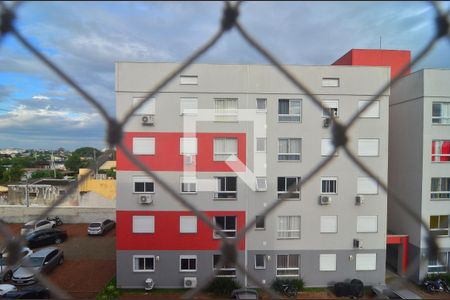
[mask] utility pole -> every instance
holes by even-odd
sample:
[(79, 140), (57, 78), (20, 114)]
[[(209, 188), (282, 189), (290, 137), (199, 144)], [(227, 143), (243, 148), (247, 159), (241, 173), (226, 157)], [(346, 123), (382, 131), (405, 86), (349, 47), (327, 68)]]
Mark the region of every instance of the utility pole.
[(26, 187), (25, 192), (26, 204), (28, 208), (30, 204), (29, 201), (28, 186), (28, 175), (26, 178)]

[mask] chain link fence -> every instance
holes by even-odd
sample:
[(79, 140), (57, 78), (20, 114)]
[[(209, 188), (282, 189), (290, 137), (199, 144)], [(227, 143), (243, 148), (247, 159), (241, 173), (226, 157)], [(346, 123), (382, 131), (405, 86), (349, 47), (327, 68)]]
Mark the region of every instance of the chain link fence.
[[(325, 108), (321, 100), (306, 86), (292, 74), (266, 49), (254, 38), (250, 35), (239, 21), (239, 13), (242, 2), (224, 2), (223, 14), (217, 32), (202, 46), (191, 55), (181, 64), (151, 89), (141, 102), (130, 110), (121, 121), (108, 114), (106, 110), (100, 103), (46, 56), (30, 43), (29, 39), (22, 34), (15, 25), (16, 17), (15, 12), (23, 2), (16, 1), (10, 3), (0, 2), (0, 44), (5, 35), (10, 35), (14, 37), (40, 61), (59, 76), (61, 80), (74, 89), (91, 105), (95, 108), (107, 124), (107, 130), (105, 138), (110, 147), (98, 160), (96, 165), (91, 165), (88, 173), (81, 177), (79, 181), (73, 184), (65, 195), (61, 195), (53, 205), (45, 209), (38, 218), (45, 218), (56, 207), (66, 200), (66, 196), (73, 192), (93, 173), (95, 169), (106, 161), (115, 147), (121, 149), (127, 158), (148, 175), (152, 177), (157, 184), (187, 209), (191, 211), (206, 224), (220, 235), (222, 242), (219, 266), (235, 264), (237, 269), (245, 275), (251, 283), (265, 291), (272, 298), (281, 298), (274, 291), (259, 283), (253, 275), (251, 271), (237, 261), (237, 246), (240, 240), (244, 238), (246, 233), (255, 226), (256, 219), (249, 221), (243, 229), (238, 232), (235, 239), (227, 239), (225, 235), (217, 225), (197, 207), (183, 197), (166, 182), (161, 179), (158, 175), (131, 153), (124, 144), (122, 139), (124, 126), (133, 115), (139, 109), (151, 98), (157, 94), (171, 81), (204, 54), (224, 36), (226, 32), (234, 29), (255, 49), (295, 86), (304, 93), (321, 109)], [(334, 153), (341, 147), (349, 159), (365, 173), (376, 181), (388, 195), (389, 199), (418, 221), (427, 232), (429, 255), (434, 256), (440, 251), (435, 237), (429, 229), (425, 221), (408, 207), (406, 200), (396, 195), (388, 188), (387, 183), (382, 181), (367, 167), (356, 156), (347, 146), (349, 138), (347, 134), (349, 130), (357, 121), (359, 116), (366, 111), (373, 102), (393, 85), (433, 49), (437, 42), (444, 39), (450, 40), (449, 29), (449, 19), (450, 11), (444, 11), (437, 2), (429, 2), (435, 13), (435, 32), (433, 37), (410, 63), (406, 66), (393, 78), (380, 88), (368, 103), (352, 116), (349, 122), (345, 124), (331, 116), (333, 122), (331, 127), (332, 139), (335, 148), (334, 152), (301, 178), (297, 185), (292, 185), (285, 194), (281, 195), (281, 200), (292, 197), (294, 192), (309, 182), (312, 178), (335, 158)], [(24, 236), (14, 236), (5, 223), (0, 222), (0, 234), (3, 238), (4, 246), (8, 255), (8, 267), (0, 276), (9, 270), (11, 266), (22, 262), (18, 254), (21, 247), (25, 245)], [(49, 288), (54, 296), (58, 298), (71, 298), (68, 294), (50, 281), (43, 275), (31, 270), (39, 282)], [(218, 269), (211, 273), (208, 280), (202, 282), (195, 288), (185, 293), (182, 298), (192, 298), (209, 284), (214, 278)], [(260, 214), (265, 216), (273, 212), (279, 206), (284, 203), (276, 199)], [(407, 278), (409, 274), (405, 274), (400, 280)]]

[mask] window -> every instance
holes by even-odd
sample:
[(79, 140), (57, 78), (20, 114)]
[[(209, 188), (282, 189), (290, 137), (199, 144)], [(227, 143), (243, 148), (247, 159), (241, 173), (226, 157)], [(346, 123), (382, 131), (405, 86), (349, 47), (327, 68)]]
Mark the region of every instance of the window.
[(197, 217), (195, 216), (180, 216), (180, 233), (197, 233)]
[(265, 177), (257, 177), (256, 180), (256, 191), (267, 191), (267, 178)]
[(197, 179), (194, 177), (181, 177), (180, 180), (180, 185), (181, 193), (196, 193), (196, 189)]
[(237, 160), (238, 148), (237, 143), (238, 145), (237, 138), (215, 138), (214, 141), (214, 161), (224, 161), (228, 160), (235, 161)]
[(180, 138), (180, 154), (183, 155), (196, 155), (197, 153), (197, 138), (191, 137), (187, 137), (183, 138)]
[(379, 154), (379, 140), (377, 139), (358, 139), (358, 155), (361, 156), (378, 156)]
[(291, 254), (289, 255), (277, 255), (277, 259), (276, 276), (298, 276), (300, 273), (299, 259), (299, 255), (297, 254)]
[(321, 194), (337, 194), (337, 178), (335, 177), (322, 177), (321, 180)]
[(197, 271), (197, 256), (195, 255), (180, 255), (180, 272), (193, 272)]
[[(214, 216), (214, 224), (215, 224), (220, 228), (222, 228), (222, 230), (225, 236), (229, 238), (233, 238), (236, 237), (237, 227), (237, 217), (235, 216)], [(214, 230), (214, 238), (220, 238), (220, 235), (215, 232)]]
[(336, 271), (336, 254), (320, 254), (320, 271)]
[(320, 233), (337, 233), (337, 216), (321, 216), (320, 219)]
[[(335, 147), (333, 144), (332, 139), (321, 139), (321, 155), (324, 156), (330, 156), (333, 152), (335, 148)], [(337, 150), (335, 154), (336, 156), (337, 154)]]
[(278, 223), (277, 238), (280, 239), (300, 239), (300, 216), (279, 216), (278, 219)]
[(136, 193), (154, 193), (154, 183), (152, 179), (148, 177), (133, 177), (133, 184), (134, 188), (133, 192)]
[(216, 199), (236, 199), (237, 197), (237, 177), (216, 177), (217, 183), (217, 191), (214, 195), (215, 200)]
[(433, 102), (432, 107), (432, 123), (435, 124), (450, 124), (450, 102)]
[[(137, 115), (155, 115), (155, 105), (156, 99), (154, 98), (150, 98), (144, 103), (142, 107), (138, 109), (135, 113)], [(133, 103), (133, 107), (135, 107), (139, 104), (145, 99), (141, 97), (133, 97), (132, 101)]]
[(339, 78), (322, 78), (322, 87), (339, 87), (340, 83), (340, 82)]
[(139, 256), (135, 255), (134, 257), (133, 255), (133, 271), (136, 272), (154, 272), (155, 268), (155, 257), (153, 256)]
[[(380, 116), (379, 105), (379, 101), (373, 101), (371, 105), (358, 117), (363, 118), (379, 118)], [(360, 111), (370, 102), (372, 102), (369, 100), (360, 100), (358, 103), (358, 110)]]
[(280, 137), (279, 142), (278, 161), (289, 161), (294, 160), (298, 161), (300, 160), (301, 150), (301, 139), (297, 138), (281, 138)]
[(256, 217), (256, 221), (255, 228), (258, 230), (264, 230), (265, 228), (265, 216), (263, 215), (257, 215)]
[(447, 236), (449, 235), (448, 220), (448, 215), (436, 215), (434, 216), (430, 216), (430, 231), (431, 231), (437, 235)]
[(263, 98), (258, 98), (256, 101), (257, 105), (256, 105), (257, 107), (256, 111), (259, 112), (266, 112), (267, 110), (267, 99)]
[(433, 141), (432, 142), (432, 161), (441, 162), (446, 162), (450, 161), (450, 140), (435, 140)]
[(133, 233), (154, 233), (154, 216), (133, 216)]
[(224, 98), (222, 99), (215, 99), (215, 121), (237, 121), (238, 117), (238, 99), (234, 98)]
[(376, 270), (376, 253), (360, 253), (356, 254), (356, 271), (372, 271)]
[(338, 113), (339, 101), (337, 100), (326, 100), (322, 102), (322, 103), (325, 108), (322, 111), (322, 117), (338, 117)]
[(439, 253), (439, 254), (429, 258), (428, 263), (428, 273), (447, 273), (448, 267), (448, 257), (449, 253), (447, 252), (442, 252), (444, 253)]
[(213, 269), (214, 271), (218, 270), (216, 277), (235, 277), (236, 275), (236, 266), (229, 263), (219, 265), (220, 258), (221, 260), (221, 255), (219, 254), (214, 254), (213, 257)]
[(432, 178), (431, 181), (431, 199), (434, 200), (450, 200), (450, 178), (446, 177), (448, 178)]
[(262, 254), (256, 254), (255, 257), (255, 269), (266, 269), (266, 255)]
[(358, 216), (357, 219), (357, 230), (355, 230), (359, 233), (375, 233), (378, 231), (377, 224), (377, 216)]
[(256, 152), (266, 152), (266, 138), (256, 138)]
[(198, 76), (196, 75), (180, 75), (180, 84), (183, 85), (197, 85), (198, 83)]
[(301, 181), (301, 177), (278, 177), (277, 181), (277, 185), (278, 197), (280, 200), (282, 196), (287, 197), (288, 193), (288, 191), (292, 186), (296, 186), (296, 187), (292, 192), (288, 199), (300, 199), (300, 186), (298, 186), (299, 182)]
[(301, 100), (297, 99), (279, 99), (278, 106), (278, 121), (281, 122), (301, 122)]
[(155, 153), (155, 138), (146, 138), (134, 137), (133, 140), (133, 154), (140, 155), (154, 155)]
[(369, 177), (358, 177), (357, 180), (357, 194), (361, 195), (366, 194), (378, 194), (378, 183), (373, 178)]
[(180, 98), (180, 115), (196, 115), (198, 112), (198, 99), (196, 98)]

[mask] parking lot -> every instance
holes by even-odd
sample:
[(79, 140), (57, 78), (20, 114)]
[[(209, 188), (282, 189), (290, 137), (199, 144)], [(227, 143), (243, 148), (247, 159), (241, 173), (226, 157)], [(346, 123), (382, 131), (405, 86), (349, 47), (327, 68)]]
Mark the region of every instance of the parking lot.
[[(55, 268), (48, 276), (51, 281), (65, 291), (71, 296), (75, 298), (94, 298), (98, 293), (115, 275), (115, 230), (112, 230), (104, 236), (87, 236), (87, 224), (65, 224), (57, 228), (67, 230), (68, 238), (65, 242), (57, 246), (61, 248), (64, 252), (65, 260), (63, 264)], [(11, 230), (16, 234), (20, 233), (21, 224), (10, 224)]]

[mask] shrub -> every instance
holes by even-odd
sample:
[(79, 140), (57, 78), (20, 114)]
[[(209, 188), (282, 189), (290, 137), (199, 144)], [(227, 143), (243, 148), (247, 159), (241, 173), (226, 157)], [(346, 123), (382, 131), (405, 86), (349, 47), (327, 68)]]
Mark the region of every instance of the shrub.
[(97, 296), (97, 300), (108, 300), (115, 299), (119, 298), (120, 294), (120, 292), (119, 290), (116, 286), (116, 281), (114, 277), (107, 285)]
[(302, 278), (290, 278), (292, 279), (286, 278), (276, 278), (272, 283), (271, 288), (279, 293), (283, 292), (282, 291), (282, 287), (285, 283), (286, 284), (292, 287), (296, 287), (299, 293), (300, 292), (304, 289), (304, 282)]
[(429, 274), (423, 279), (426, 280), (431, 280), (433, 281), (439, 279), (443, 280), (446, 284), (450, 286), (450, 274), (446, 273), (442, 273), (438, 274)]
[(238, 289), (241, 287), (239, 283), (234, 280), (235, 279), (224, 277), (216, 277), (208, 286), (205, 290), (207, 292), (212, 293), (219, 296), (225, 296), (229, 297), (231, 294), (233, 290)]

